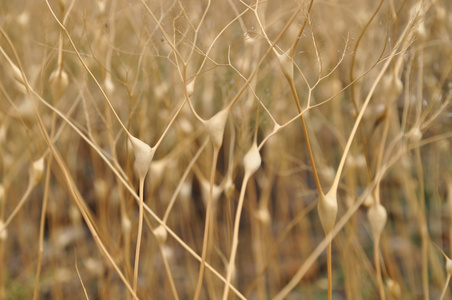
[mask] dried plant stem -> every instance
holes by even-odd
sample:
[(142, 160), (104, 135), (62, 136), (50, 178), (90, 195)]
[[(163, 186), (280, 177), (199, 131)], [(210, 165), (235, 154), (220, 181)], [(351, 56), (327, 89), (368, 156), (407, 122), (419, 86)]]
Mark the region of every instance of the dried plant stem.
[(144, 211), (143, 206), (144, 208), (144, 201), (143, 197), (144, 189), (144, 178), (140, 178), (139, 183), (139, 194), (140, 198), (139, 203), (138, 229), (137, 235), (137, 239), (135, 255), (134, 271), (133, 284), (133, 290), (135, 294), (137, 292), (138, 282), (139, 264), (140, 254), (142, 235)]

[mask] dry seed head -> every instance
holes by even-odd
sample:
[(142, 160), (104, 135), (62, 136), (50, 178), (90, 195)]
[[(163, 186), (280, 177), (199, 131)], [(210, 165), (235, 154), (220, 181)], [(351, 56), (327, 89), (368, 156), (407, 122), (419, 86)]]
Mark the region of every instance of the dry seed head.
[(40, 180), (42, 176), (44, 169), (44, 160), (42, 156), (41, 158), (33, 162), (31, 166), (29, 171), (30, 179), (33, 185), (37, 184)]
[(410, 131), (408, 134), (408, 138), (414, 143), (415, 143), (419, 142), (422, 138), (422, 133), (420, 129), (419, 128), (415, 128), (415, 129)]
[(141, 179), (145, 178), (148, 171), (155, 152), (149, 145), (138, 139), (130, 135), (129, 137), (135, 156), (135, 167)]
[(107, 93), (108, 94), (110, 95), (114, 93), (115, 89), (115, 86), (112, 80), (110, 79), (112, 78), (106, 78), (104, 82), (104, 86)]
[(326, 182), (331, 182), (333, 181), (336, 174), (336, 172), (334, 168), (330, 167), (324, 167), (323, 169), (322, 167), (321, 173)]
[[(201, 181), (201, 194), (203, 201), (206, 206), (207, 207), (209, 196), (210, 189), (210, 185), (208, 181), (204, 179), (204, 180)], [(212, 200), (214, 204), (218, 202), (219, 197), (220, 197), (223, 190), (222, 187), (219, 186), (215, 184), (213, 186)]]
[(383, 80), (383, 87), (384, 95), (388, 100), (389, 98), (389, 103), (393, 103), (398, 98), (401, 93), (403, 89), (403, 84), (400, 78), (393, 75), (395, 74), (391, 73), (387, 75), (386, 75)]
[(20, 92), (26, 93), (27, 91), (24, 79), (22, 73), (18, 67), (16, 65), (12, 64), (11, 66), (13, 74), (13, 78), (15, 79), (17, 88), (18, 88)]
[(102, 14), (105, 12), (106, 5), (104, 0), (99, 0), (98, 3), (98, 5), (99, 13)]
[(401, 297), (401, 292), (400, 285), (395, 281), (390, 278), (389, 277), (386, 281), (386, 284), (390, 293), (394, 299), (400, 299)]
[(16, 20), (19, 25), (23, 27), (26, 27), (24, 26), (28, 25), (30, 18), (30, 13), (27, 11), (23, 11), (17, 18)]
[(158, 226), (158, 227), (153, 230), (153, 232), (157, 240), (160, 245), (164, 244), (167, 238), (167, 230), (161, 225)]
[(224, 186), (224, 188), (225, 194), (228, 199), (231, 199), (233, 197), (235, 190), (235, 185), (231, 177), (232, 176), (228, 176), (228, 177)]
[(162, 252), (162, 255), (166, 257), (168, 259), (172, 259), (174, 257), (174, 253), (175, 254), (173, 249), (167, 245), (163, 245), (161, 248)]
[(27, 99), (24, 100), (24, 101), (19, 104), (16, 111), (13, 110), (12, 115), (13, 116), (23, 120), (26, 124), (30, 125), (34, 123), (35, 119), (35, 108), (33, 102)]
[(282, 53), (282, 54), (278, 56), (278, 57), (282, 71), (283, 71), (283, 73), (287, 79), (292, 81), (294, 78), (294, 67), (293, 62), (290, 58), (286, 53)]
[(180, 199), (181, 197), (182, 202), (187, 202), (190, 200), (192, 193), (192, 184), (191, 180), (186, 180), (188, 181), (183, 182), (181, 189), (179, 193)]
[(184, 133), (188, 134), (193, 132), (194, 130), (192, 125), (189, 120), (185, 117), (181, 117), (179, 120), (179, 124), (180, 128)]
[(269, 224), (271, 220), (271, 216), (269, 212), (268, 208), (264, 207), (266, 208), (260, 208), (257, 210), (256, 217), (262, 224), (267, 225)]
[(63, 70), (62, 69), (59, 73), (57, 69), (50, 74), (49, 81), (52, 97), (54, 101), (55, 101), (59, 100), (66, 90), (69, 82), (67, 73)]
[(448, 258), (446, 258), (446, 270), (448, 275), (452, 275), (452, 260)]
[(228, 108), (226, 108), (220, 111), (208, 120), (204, 122), (204, 125), (208, 133), (215, 148), (216, 149), (220, 149), (223, 141), (224, 130), (229, 111)]
[(94, 189), (96, 196), (100, 199), (104, 199), (107, 197), (109, 190), (109, 188), (107, 182), (102, 178), (96, 178), (94, 182)]
[(366, 158), (363, 154), (359, 154), (356, 158), (355, 161), (358, 168), (365, 168), (366, 166)]
[(253, 143), (252, 147), (250, 149), (246, 154), (244, 157), (243, 162), (245, 170), (245, 175), (246, 173), (249, 177), (250, 176), (256, 172), (259, 168), (261, 164), (261, 157), (258, 149), (256, 143)]
[(195, 80), (194, 78), (191, 82), (186, 85), (188, 96), (191, 97), (194, 91)]
[(336, 194), (335, 192), (332, 193), (330, 192), (325, 195), (322, 191), (319, 196), (318, 203), (318, 211), (321, 224), (325, 234), (329, 234), (333, 228), (335, 223), (338, 208)]
[(121, 225), (123, 233), (126, 235), (130, 234), (132, 226), (130, 219), (125, 215), (123, 215), (123, 217), (121, 219)]
[(75, 224), (81, 224), (82, 218), (81, 214), (79, 210), (76, 205), (70, 205), (69, 211), (69, 215), (72, 223)]
[(371, 226), (372, 232), (375, 238), (380, 238), (382, 232), (385, 226), (387, 219), (387, 212), (385, 208), (379, 203), (371, 206), (368, 210), (367, 215)]
[(153, 90), (155, 97), (159, 99), (164, 97), (164, 95), (168, 92), (169, 88), (169, 86), (168, 81), (165, 81), (160, 84), (161, 85), (156, 86)]
[(104, 266), (102, 262), (102, 261), (89, 257), (84, 263), (85, 266), (88, 272), (95, 276), (101, 276), (103, 273), (104, 275)]

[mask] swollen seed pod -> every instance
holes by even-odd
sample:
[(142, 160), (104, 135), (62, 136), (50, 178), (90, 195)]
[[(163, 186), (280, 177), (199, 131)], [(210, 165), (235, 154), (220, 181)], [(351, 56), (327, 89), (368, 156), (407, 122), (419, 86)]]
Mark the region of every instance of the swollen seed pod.
[(130, 220), (126, 215), (123, 215), (122, 219), (121, 217), (121, 226), (122, 230), (125, 235), (129, 235), (131, 231), (132, 225)]
[(41, 158), (33, 162), (30, 168), (29, 172), (30, 180), (33, 186), (37, 184), (40, 180), (42, 176), (44, 169), (44, 160), (42, 156)]
[(99, 0), (98, 3), (98, 5), (99, 13), (102, 14), (104, 13), (106, 8), (106, 4), (104, 0)]
[(96, 196), (100, 199), (106, 199), (106, 198), (108, 195), (109, 191), (109, 187), (105, 179), (101, 178), (96, 178), (94, 181), (94, 189)]
[(283, 73), (288, 80), (293, 81), (294, 77), (294, 66), (293, 62), (290, 58), (286, 53), (281, 53), (283, 54), (278, 55), (278, 57), (282, 71), (283, 71)]
[(401, 292), (400, 285), (395, 281), (390, 278), (389, 277), (386, 281), (386, 284), (390, 293), (393, 298), (397, 300), (401, 298)]
[(228, 108), (226, 108), (220, 111), (208, 120), (204, 122), (204, 125), (208, 133), (215, 148), (216, 149), (220, 149), (223, 141), (224, 131), (225, 126), (229, 111)]
[(29, 23), (30, 17), (30, 13), (27, 11), (23, 11), (16, 19), (17, 23), (21, 26), (25, 28)]
[(181, 130), (186, 134), (189, 134), (193, 132), (194, 130), (193, 126), (192, 125), (188, 119), (186, 117), (182, 116), (179, 121), (179, 125)]
[(446, 270), (448, 275), (451, 276), (452, 276), (452, 260), (448, 258), (446, 258)]
[(63, 70), (60, 71), (56, 70), (51, 73), (49, 80), (50, 88), (53, 100), (55, 101), (59, 100), (66, 90), (68, 86), (68, 82), (69, 82), (67, 73)]
[(130, 135), (129, 138), (130, 139), (135, 156), (135, 167), (140, 177), (140, 179), (144, 179), (148, 171), (155, 152), (151, 147), (142, 141)]
[(110, 95), (114, 93), (115, 89), (115, 86), (113, 82), (110, 77), (109, 75), (105, 80), (104, 83), (105, 89), (107, 93), (108, 94)]
[(26, 99), (20, 103), (17, 108), (17, 110), (13, 110), (11, 116), (15, 117), (24, 121), (27, 125), (32, 126), (35, 120), (35, 110), (34, 103), (28, 99)]
[(76, 205), (70, 205), (69, 212), (69, 216), (72, 223), (72, 224), (76, 225), (78, 224), (82, 224), (82, 217), (80, 212)]
[(225, 196), (229, 199), (231, 199), (233, 197), (235, 190), (235, 185), (230, 175), (229, 175), (224, 185)]
[(253, 144), (250, 149), (246, 154), (244, 157), (243, 162), (245, 170), (245, 175), (246, 173), (249, 177), (250, 176), (256, 172), (259, 168), (261, 164), (261, 158), (259, 150), (257, 147), (256, 143), (253, 143)]
[(191, 97), (194, 91), (195, 80), (194, 78), (191, 82), (186, 85), (186, 86), (188, 97)]
[(160, 225), (154, 229), (153, 232), (157, 240), (160, 245), (164, 244), (167, 238), (167, 230), (161, 225)]
[(267, 225), (270, 223), (271, 219), (271, 217), (268, 208), (264, 207), (266, 208), (260, 208), (257, 210), (256, 217), (262, 224)]
[(26, 85), (26, 84), (22, 75), (22, 73), (18, 67), (15, 65), (13, 64), (11, 65), (12, 69), (13, 77), (15, 80), (16, 86), (18, 89), (20, 91), (25, 94), (27, 92)]
[[(201, 194), (203, 201), (206, 206), (207, 207), (209, 196), (210, 187), (210, 183), (206, 180), (205, 179), (200, 181), (201, 185), (200, 184), (201, 190)], [(213, 185), (213, 189), (212, 198), (213, 204), (216, 204), (223, 191), (223, 188), (215, 184)]]
[(104, 274), (105, 270), (105, 265), (100, 260), (96, 259), (90, 257), (84, 261), (84, 264), (88, 272), (93, 275), (97, 277), (103, 276), (101, 275)]
[(380, 203), (372, 205), (368, 210), (367, 215), (369, 222), (371, 226), (372, 232), (375, 238), (380, 238), (382, 232), (385, 226), (387, 219), (387, 212), (385, 208)]
[(325, 195), (322, 191), (319, 196), (318, 203), (318, 212), (321, 224), (325, 234), (329, 234), (333, 228), (335, 223), (338, 208), (337, 201), (336, 192), (330, 192)]
[(408, 133), (408, 138), (414, 143), (415, 143), (419, 142), (422, 138), (422, 133), (420, 129), (418, 128), (416, 128), (412, 130)]

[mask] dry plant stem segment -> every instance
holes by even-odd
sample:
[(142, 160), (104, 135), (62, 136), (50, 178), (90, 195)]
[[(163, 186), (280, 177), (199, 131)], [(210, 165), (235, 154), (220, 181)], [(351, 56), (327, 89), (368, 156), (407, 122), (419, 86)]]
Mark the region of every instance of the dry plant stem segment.
[(78, 268), (77, 259), (76, 255), (75, 258), (75, 265), (76, 271), (80, 281), (82, 287), (84, 292), (85, 298), (89, 300), (89, 297), (84, 284)]
[(424, 182), (421, 163), (420, 149), (416, 147), (415, 152), (417, 160), (417, 170), (419, 182), (419, 194), (420, 208), (418, 214), (419, 214), (420, 230), (421, 241), (422, 253), (422, 275), (424, 295), (424, 299), (429, 299), (429, 295), (428, 260), (428, 246), (429, 236), (428, 229), (425, 216), (426, 212), (424, 193)]

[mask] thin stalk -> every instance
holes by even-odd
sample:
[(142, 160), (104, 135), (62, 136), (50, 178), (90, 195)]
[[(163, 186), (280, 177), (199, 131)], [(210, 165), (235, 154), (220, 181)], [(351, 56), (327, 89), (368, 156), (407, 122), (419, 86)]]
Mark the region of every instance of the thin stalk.
[(133, 286), (133, 290), (135, 294), (137, 292), (138, 278), (139, 264), (140, 254), (140, 250), (142, 237), (143, 219), (144, 215), (143, 213), (144, 209), (143, 208), (144, 204), (143, 206), (144, 179), (146, 178), (140, 178), (139, 183), (139, 198), (140, 196), (139, 205), (139, 213), (137, 239), (135, 255), (134, 273)]
[(243, 207), (245, 193), (248, 182), (252, 174), (246, 172), (243, 180), (237, 209), (234, 224), (234, 228), (233, 235), (231, 252), (229, 261), (227, 269), (226, 284), (223, 291), (223, 295), (222, 300), (226, 300), (228, 296), (231, 283), (232, 273), (235, 268), (235, 261), (238, 245), (238, 237), (239, 233), (240, 219)]
[(443, 288), (440, 298), (440, 300), (443, 300), (447, 291), (447, 287), (448, 288), (451, 277), (450, 273), (447, 277), (446, 282)]
[(375, 237), (374, 240), (374, 261), (377, 275), (377, 279), (379, 290), (380, 298), (381, 300), (385, 300), (384, 284), (383, 283), (381, 271), (380, 260), (379, 250), (380, 248), (380, 237)]

